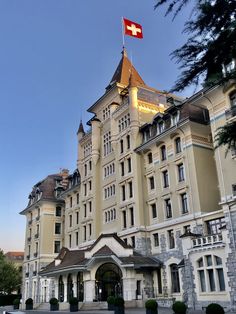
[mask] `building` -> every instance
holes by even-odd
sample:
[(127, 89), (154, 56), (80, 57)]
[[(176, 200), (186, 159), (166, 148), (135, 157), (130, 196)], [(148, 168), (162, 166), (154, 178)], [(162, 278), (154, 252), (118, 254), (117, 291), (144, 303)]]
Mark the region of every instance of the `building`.
[[(236, 86), (233, 82), (226, 87), (220, 86), (203, 90), (188, 99), (183, 99), (147, 86), (128, 58), (124, 49), (121, 60), (104, 94), (87, 110), (94, 115), (88, 122), (90, 128), (86, 133), (81, 122), (78, 131), (78, 153), (77, 170), (67, 178), (68, 184), (54, 200), (55, 205), (59, 200), (65, 208), (62, 249), (51, 263), (40, 265), (46, 267), (40, 271), (41, 285), (46, 280), (49, 286), (48, 295), (57, 297), (65, 306), (71, 296), (76, 296), (85, 303), (96, 301), (105, 301), (108, 295), (123, 295), (127, 306), (140, 306), (148, 298), (157, 298), (159, 305), (170, 306), (174, 300), (184, 300), (191, 308), (203, 308), (210, 302), (220, 302), (224, 307), (234, 309), (236, 305), (235, 250), (236, 197), (235, 192), (235, 179), (236, 171), (234, 151), (225, 157), (224, 148), (214, 149), (214, 135), (217, 127), (226, 123), (226, 118), (235, 119), (235, 104)], [(53, 220), (47, 232), (53, 231), (57, 223)], [(49, 242), (52, 248), (55, 238), (53, 234)], [(28, 214), (36, 205), (23, 211)], [(41, 292), (40, 300), (46, 300)], [(25, 297), (30, 296), (26, 288)]]
[(29, 201), (27, 207), (19, 214), (26, 215), (25, 252), (23, 267), (23, 287), (22, 292), (24, 301), (29, 297), (33, 298), (35, 303), (48, 302), (53, 289), (50, 279), (41, 279), (38, 272), (55, 258), (64, 244), (63, 239), (64, 241), (64, 202), (58, 198), (58, 197), (67, 185), (68, 170), (63, 170), (58, 174), (50, 175), (35, 185), (29, 195)]

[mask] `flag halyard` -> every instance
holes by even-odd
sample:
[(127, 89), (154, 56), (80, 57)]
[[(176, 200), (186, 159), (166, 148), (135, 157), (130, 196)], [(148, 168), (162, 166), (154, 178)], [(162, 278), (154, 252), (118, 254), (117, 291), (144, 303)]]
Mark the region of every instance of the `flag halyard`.
[(128, 35), (136, 38), (141, 39), (143, 38), (143, 34), (142, 27), (141, 25), (137, 23), (124, 18), (123, 17), (124, 31), (125, 35)]

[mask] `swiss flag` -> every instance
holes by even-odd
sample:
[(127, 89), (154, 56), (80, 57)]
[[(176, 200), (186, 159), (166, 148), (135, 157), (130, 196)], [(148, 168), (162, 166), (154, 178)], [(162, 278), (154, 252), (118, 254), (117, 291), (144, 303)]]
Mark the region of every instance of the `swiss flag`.
[(123, 18), (124, 26), (124, 33), (127, 35), (141, 39), (143, 38), (142, 26), (139, 24), (131, 21), (127, 19)]

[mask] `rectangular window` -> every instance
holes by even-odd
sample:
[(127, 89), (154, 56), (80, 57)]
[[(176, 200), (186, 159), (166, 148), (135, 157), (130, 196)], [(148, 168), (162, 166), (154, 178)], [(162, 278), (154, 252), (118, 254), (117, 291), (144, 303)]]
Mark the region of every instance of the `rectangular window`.
[(124, 148), (123, 141), (121, 138), (120, 143), (120, 153), (123, 153), (124, 152)]
[(73, 214), (69, 215), (69, 227), (72, 227), (72, 215)]
[(87, 206), (88, 205), (84, 204), (84, 217), (87, 217)]
[(84, 184), (84, 196), (88, 195), (87, 194), (87, 184)]
[(89, 181), (89, 189), (91, 192), (92, 188), (92, 181)]
[(76, 246), (78, 246), (79, 242), (79, 233), (77, 231), (75, 234), (76, 242)]
[(79, 193), (77, 193), (76, 196), (77, 204), (79, 204)]
[(171, 249), (175, 248), (175, 242), (174, 233), (173, 229), (169, 230), (168, 229), (168, 233), (169, 245), (170, 250)]
[(121, 176), (124, 176), (125, 172), (124, 167), (124, 162), (121, 162), (120, 164), (121, 172)]
[(61, 223), (55, 223), (55, 234), (61, 234)]
[(59, 253), (60, 251), (60, 241), (54, 241), (54, 253)]
[(87, 226), (89, 226), (89, 236), (93, 235), (92, 234), (92, 224), (91, 223)]
[(171, 201), (170, 199), (165, 199), (165, 206), (166, 214), (166, 218), (172, 218), (172, 214)]
[(131, 239), (131, 244), (134, 249), (135, 247), (135, 236), (132, 236)]
[(155, 218), (157, 218), (157, 212), (156, 203), (152, 204), (151, 205), (152, 216), (153, 220)]
[(122, 212), (123, 216), (123, 228), (127, 228), (126, 214), (126, 211), (124, 211)]
[(72, 243), (72, 235), (70, 233), (69, 238), (69, 246), (71, 249)]
[(157, 275), (158, 289), (158, 294), (162, 294), (162, 281), (161, 270), (159, 267), (157, 270)]
[(161, 160), (163, 161), (167, 159), (166, 150), (166, 148), (164, 144), (161, 148)]
[(76, 212), (76, 224), (79, 224), (79, 212)]
[(223, 270), (222, 268), (218, 269), (217, 268), (218, 279), (220, 291), (225, 291), (225, 284)]
[(130, 135), (127, 135), (126, 140), (127, 138), (127, 149), (130, 149)]
[(128, 170), (128, 174), (129, 173), (132, 171), (131, 164), (131, 158), (127, 158), (127, 164), (128, 168), (127, 166)]
[(133, 196), (133, 192), (132, 181), (130, 181), (129, 183), (128, 181), (129, 191), (129, 197), (132, 198)]
[(57, 217), (61, 217), (62, 213), (62, 210), (60, 206), (57, 206), (56, 209), (56, 215)]
[(163, 176), (163, 187), (165, 188), (169, 187), (169, 180), (168, 171), (166, 170), (162, 172)]
[(180, 164), (176, 167), (178, 167), (178, 181), (181, 182), (185, 180), (184, 171), (184, 166), (182, 162), (181, 164)]
[(104, 156), (107, 156), (110, 152), (111, 154), (112, 149), (111, 142), (111, 133), (110, 131), (106, 133), (103, 136), (103, 142)]
[(73, 204), (73, 200), (71, 196), (70, 198), (70, 206), (71, 208)]
[(84, 236), (84, 241), (86, 241), (86, 226), (83, 226)]
[(225, 226), (225, 219), (226, 218), (222, 217), (217, 219), (207, 221), (206, 224), (207, 224), (207, 228), (208, 234), (216, 234), (221, 233), (220, 228), (224, 226)]
[(134, 226), (134, 211), (132, 206), (130, 209), (129, 207), (130, 217), (130, 225), (133, 226)]
[(205, 275), (204, 270), (199, 270), (198, 272), (199, 274), (199, 278), (201, 287), (201, 291), (204, 292), (206, 292), (206, 288)]
[(150, 189), (151, 190), (155, 189), (154, 177), (150, 177), (149, 179), (149, 183)]
[(122, 194), (122, 201), (125, 201), (126, 198), (125, 193), (125, 185), (123, 185), (121, 186)]
[(160, 234), (156, 233), (154, 235), (153, 233), (154, 246), (157, 247), (159, 246), (159, 235)]
[(210, 289), (210, 291), (214, 291), (216, 290), (215, 286), (215, 282), (213, 269), (209, 269), (207, 270), (208, 274)]
[(91, 214), (92, 210), (92, 203), (93, 202), (89, 201), (89, 211)]
[(180, 195), (181, 199), (182, 213), (183, 214), (189, 213), (188, 212), (188, 202), (187, 195), (188, 194), (184, 193)]

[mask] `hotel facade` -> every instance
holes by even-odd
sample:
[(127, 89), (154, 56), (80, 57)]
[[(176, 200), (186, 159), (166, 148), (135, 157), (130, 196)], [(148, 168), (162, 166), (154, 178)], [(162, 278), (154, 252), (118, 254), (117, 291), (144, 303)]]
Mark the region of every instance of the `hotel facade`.
[(232, 150), (225, 156), (225, 147), (214, 149), (214, 138), (217, 128), (236, 118), (236, 83), (232, 81), (225, 85), (204, 89), (186, 100), (147, 86), (129, 60), (124, 49), (121, 60), (104, 94), (87, 110), (94, 115), (88, 122), (89, 129), (85, 132), (81, 121), (77, 134), (78, 140), (78, 157), (76, 170), (71, 175), (64, 169), (60, 174), (51, 175), (33, 187), (28, 205), (21, 213), (27, 217), (24, 271), (23, 298), (33, 297), (36, 306), (49, 301), (52, 296), (59, 299), (61, 308), (66, 308), (70, 297), (75, 296), (79, 298), (81, 306), (85, 307), (99, 301), (105, 301), (109, 295), (120, 295), (124, 297), (127, 306), (142, 306), (146, 299), (155, 298), (160, 305), (171, 306), (174, 300), (182, 300), (191, 308), (200, 309), (212, 302), (216, 302), (229, 309), (236, 309), (236, 251), (235, 247), (236, 219), (236, 151)]

